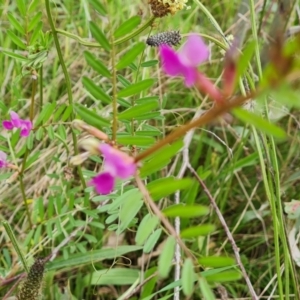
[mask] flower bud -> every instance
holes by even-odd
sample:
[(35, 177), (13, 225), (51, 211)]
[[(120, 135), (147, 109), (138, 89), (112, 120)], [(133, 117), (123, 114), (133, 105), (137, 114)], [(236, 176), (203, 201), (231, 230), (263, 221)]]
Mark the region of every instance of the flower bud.
[(146, 41), (146, 43), (147, 45), (157, 47), (164, 44), (171, 46), (175, 46), (179, 44), (181, 40), (181, 36), (179, 32), (180, 31), (168, 31), (170, 32), (165, 32), (159, 33), (156, 35), (150, 36)]

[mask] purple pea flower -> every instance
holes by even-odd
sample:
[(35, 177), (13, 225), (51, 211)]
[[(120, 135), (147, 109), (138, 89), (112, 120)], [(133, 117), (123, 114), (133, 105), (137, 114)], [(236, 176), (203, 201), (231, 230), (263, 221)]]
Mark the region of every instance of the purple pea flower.
[(116, 178), (125, 179), (130, 177), (135, 174), (137, 166), (133, 158), (125, 153), (118, 150), (107, 144), (100, 144), (99, 148), (104, 158), (104, 172), (92, 178), (89, 184), (94, 186), (97, 193), (106, 195), (113, 191), (114, 186)]
[(7, 154), (2, 151), (0, 151), (0, 169), (3, 168), (7, 167), (8, 164), (6, 158), (7, 160)]
[(28, 120), (25, 120), (21, 119), (17, 113), (13, 111), (11, 111), (10, 114), (11, 120), (4, 120), (2, 123), (3, 127), (8, 130), (11, 130), (15, 128), (20, 128), (21, 131), (20, 132), (21, 137), (26, 137), (29, 135), (32, 128), (32, 122)]
[(167, 45), (160, 45), (160, 55), (162, 59), (163, 64), (163, 68), (166, 74), (173, 76), (182, 75), (185, 79), (185, 83), (187, 87), (191, 86), (196, 83), (197, 77), (197, 66), (207, 60), (209, 56), (209, 50), (199, 35), (194, 34), (189, 36), (187, 41), (182, 48), (177, 52)]
[(199, 90), (207, 94), (214, 100), (219, 103), (222, 102), (223, 97), (222, 94), (216, 86), (203, 74), (197, 70), (198, 65), (199, 65), (208, 59), (209, 55), (209, 50), (203, 41), (202, 38), (195, 34), (189, 36), (187, 41), (182, 48), (177, 52), (167, 45), (161, 45), (159, 49), (162, 62), (162, 66), (165, 73), (172, 76), (182, 75), (185, 79), (185, 84), (188, 88), (195, 84)]

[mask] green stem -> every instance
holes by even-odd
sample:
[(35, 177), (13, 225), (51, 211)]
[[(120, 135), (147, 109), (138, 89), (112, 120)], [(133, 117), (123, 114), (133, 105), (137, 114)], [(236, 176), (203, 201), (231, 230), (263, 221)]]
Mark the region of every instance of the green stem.
[(117, 130), (118, 123), (117, 125), (118, 120), (118, 116), (117, 99), (117, 91), (116, 87), (117, 83), (116, 76), (115, 57), (115, 47), (113, 44), (111, 49), (112, 67), (112, 101), (113, 115), (112, 134), (112, 139), (115, 143), (116, 138)]
[[(72, 122), (75, 118), (75, 116), (73, 102), (73, 97), (71, 87), (71, 81), (65, 64), (64, 61), (58, 38), (57, 33), (51, 13), (50, 6), (50, 0), (45, 0), (46, 9), (47, 15), (52, 32), (53, 38), (56, 48), (56, 49), (59, 59), (64, 75), (65, 79), (69, 105), (72, 107), (72, 112), (70, 116)], [(72, 128), (71, 133), (72, 131), (72, 137), (75, 155), (79, 154), (78, 153), (77, 142), (77, 138), (74, 130)], [(81, 183), (84, 189), (86, 188), (86, 184), (80, 166), (77, 166), (78, 173), (81, 181)]]
[(40, 111), (42, 111), (43, 105), (43, 66), (41, 66), (39, 70), (39, 91), (40, 107)]
[[(265, 188), (270, 205), (272, 214), (274, 235), (275, 256), (276, 262), (276, 269), (280, 299), (285, 299), (283, 289), (283, 285), (281, 273), (280, 248), (280, 244), (282, 245), (284, 253), (284, 263), (285, 269), (284, 273), (285, 279), (285, 294), (287, 298), (289, 294), (289, 275), (290, 261), (286, 236), (285, 233), (285, 225), (282, 217), (283, 213), (281, 205), (280, 178), (279, 177), (279, 168), (277, 160), (277, 156), (275, 142), (272, 136), (268, 137), (272, 147), (268, 147), (266, 136), (261, 134), (267, 160), (269, 166), (266, 171), (265, 164), (265, 158), (260, 152), (260, 163), (262, 171), (263, 171), (264, 183)], [(253, 0), (250, 0), (250, 14), (252, 29), (252, 33), (253, 37), (256, 42), (255, 51), (255, 57), (258, 74), (260, 79), (262, 79), (262, 72), (260, 52), (258, 41), (256, 22), (256, 18), (255, 5)], [(264, 104), (266, 114), (266, 118), (269, 122), (268, 106), (266, 98)], [(256, 135), (256, 144), (258, 149), (260, 150), (260, 143), (255, 129), (252, 130)], [(269, 156), (269, 148), (271, 154)], [(281, 240), (281, 243), (278, 241)]]
[[(156, 18), (153, 16), (148, 20), (141, 26), (130, 34), (126, 36), (112, 42), (112, 45), (118, 45), (123, 43), (131, 39), (139, 34), (149, 27), (153, 22)], [(81, 44), (88, 47), (101, 48), (103, 47), (97, 43), (89, 42), (82, 38), (76, 35), (66, 31), (59, 29), (54, 29), (56, 34), (57, 33), (64, 35), (77, 41)], [(46, 3), (48, 2), (47, 0)], [(52, 32), (53, 34), (53, 29)]]
[[(23, 174), (20, 174), (19, 176), (19, 180), (21, 192), (23, 200), (26, 210), (26, 212), (30, 228), (32, 229), (32, 224), (31, 217), (29, 209), (27, 202), (27, 198), (26, 196), (24, 184), (23, 179)], [(27, 155), (24, 159), (23, 161), (23, 163), (25, 159), (26, 160)]]
[(33, 121), (34, 117), (35, 98), (37, 87), (37, 78), (33, 79), (32, 80), (32, 87), (31, 100), (29, 116), (31, 122)]

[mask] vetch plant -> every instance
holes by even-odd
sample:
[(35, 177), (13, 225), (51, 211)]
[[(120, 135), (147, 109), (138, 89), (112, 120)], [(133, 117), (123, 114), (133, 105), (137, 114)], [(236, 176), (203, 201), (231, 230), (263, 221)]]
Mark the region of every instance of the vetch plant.
[[(284, 162), (277, 163), (277, 152), (269, 153), (269, 147), (285, 148), (271, 138), (284, 139), (288, 134), (266, 118), (240, 108), (248, 100), (256, 101), (266, 91), (272, 90), (284, 80), (290, 81), (294, 53), (285, 56), (283, 48), (277, 47), (273, 68), (281, 71), (274, 76), (264, 75), (264, 84), (253, 79), (257, 70), (253, 63), (253, 49), (245, 43), (238, 50), (221, 39), (226, 35), (206, 34), (206, 26), (199, 30), (197, 14), (208, 11), (196, 7), (189, 13), (186, 9), (187, 0), (149, 0), (149, 9), (131, 16), (126, 5), (116, 12), (116, 1), (88, 1), (71, 9), (80, 12), (73, 21), (73, 12), (66, 19), (60, 16), (73, 5), (56, 6), (49, 0), (42, 2), (18, 0), (15, 6), (9, 7), (8, 22), (4, 23), (11, 26), (5, 46), (9, 48), (11, 42), (15, 44), (9, 51), (4, 49), (3, 73), (15, 76), (5, 64), (24, 71), (12, 89), (5, 80), (1, 89), (0, 110), (3, 116), (10, 110), (10, 119), (2, 122), (5, 130), (17, 129), (25, 139), (18, 139), (18, 133), (1, 135), (0, 169), (5, 187), (1, 190), (4, 214), (18, 234), (18, 239), (2, 234), (0, 238), (6, 242), (2, 251), (5, 270), (0, 265), (0, 277), (5, 279), (0, 284), (12, 292), (9, 285), (15, 281), (21, 270), (13, 253), (24, 261), (39, 251), (50, 252), (48, 258), (39, 262), (33, 290), (31, 281), (22, 292), (24, 298), (38, 298), (44, 263), (50, 272), (42, 297), (88, 299), (93, 297), (93, 284), (99, 293), (111, 293), (119, 299), (150, 299), (167, 297), (174, 289), (174, 300), (186, 297), (214, 300), (220, 281), (237, 298), (247, 293), (257, 300), (256, 291), (262, 288), (248, 262), (249, 254), (247, 241), (234, 244), (235, 218), (226, 219), (225, 209), (237, 208), (233, 217), (238, 217), (239, 206), (248, 211), (248, 206), (235, 201), (244, 193), (249, 203), (257, 196), (261, 202), (268, 198), (274, 223), (268, 230), (266, 237), (274, 229), (274, 243), (268, 249), (273, 256), (275, 247), (279, 296), (283, 299), (283, 282), (286, 295), (298, 292), (292, 280), (293, 270), (285, 247), (284, 230), (277, 230), (281, 220), (280, 210), (281, 178), (286, 178), (285, 173), (275, 176)], [(247, 176), (247, 186), (239, 176), (244, 172), (243, 168), (254, 167), (259, 179)], [(235, 122), (215, 125), (217, 119), (225, 113), (232, 113), (236, 118)], [(222, 69), (216, 46), (227, 50)], [(183, 77), (183, 82), (170, 79), (167, 84), (161, 78), (160, 69), (165, 76)], [(29, 105), (29, 120), (19, 118), (19, 114), (23, 116)], [(280, 278), (283, 255), (285, 281)], [(245, 229), (244, 220), (238, 224), (239, 234)], [(57, 280), (67, 269), (68, 280)], [(262, 222), (268, 222), (269, 214), (261, 214)], [(155, 34), (162, 26), (167, 27), (169, 31)], [(271, 188), (262, 193), (262, 181)], [(119, 180), (130, 180), (130, 184), (117, 184)], [(185, 37), (181, 47), (179, 29)], [(213, 105), (204, 100), (206, 95), (213, 100)], [(220, 256), (225, 251), (236, 258)], [(247, 259), (241, 260), (238, 247)], [(243, 275), (246, 285), (237, 282)], [(108, 269), (102, 269), (113, 260), (113, 265)], [(299, 51), (299, 43), (293, 46), (293, 51)], [(257, 168), (258, 159), (261, 163), (261, 173)], [(218, 25), (211, 14), (211, 24)], [(50, 28), (49, 32), (43, 35), (43, 28)], [(34, 16), (38, 6), (43, 10)], [(243, 129), (239, 120), (248, 124)], [(271, 274), (273, 270), (271, 265), (266, 274)], [(147, 22), (141, 22), (148, 12)], [(168, 19), (153, 20), (168, 15)], [(254, 227), (245, 228), (251, 234)], [(249, 217), (247, 211), (240, 215)], [(26, 279), (32, 279), (32, 271)], [(10, 165), (10, 160), (19, 166)], [(136, 9), (135, 2), (130, 8)]]
[(199, 87), (199, 89), (207, 93), (214, 101), (220, 102), (222, 98), (222, 94), (220, 92), (210, 80), (203, 74), (197, 70), (197, 67), (208, 59), (209, 55), (209, 50), (205, 43), (203, 42), (202, 38), (195, 34), (191, 34), (188, 38), (187, 42), (183, 46), (179, 51), (173, 50), (169, 45), (163, 44), (159, 46), (160, 55), (162, 62), (162, 66), (165, 73), (171, 76), (181, 75), (185, 78), (185, 86), (190, 87), (195, 84)]

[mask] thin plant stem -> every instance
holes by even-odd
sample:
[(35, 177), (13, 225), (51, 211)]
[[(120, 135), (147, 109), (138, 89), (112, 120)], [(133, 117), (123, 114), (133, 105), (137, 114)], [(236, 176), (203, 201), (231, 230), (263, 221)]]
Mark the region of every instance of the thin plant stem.
[[(50, 6), (50, 0), (45, 0), (46, 10), (54, 41), (59, 59), (64, 75), (65, 79), (69, 105), (72, 107), (72, 111), (70, 117), (72, 122), (75, 118), (74, 107), (73, 102), (73, 98), (71, 86), (71, 82), (63, 57), (55, 26), (52, 16)], [(78, 155), (77, 138), (74, 129), (72, 128), (71, 130), (73, 143), (74, 151), (75, 155)], [(81, 181), (82, 186), (85, 190), (86, 186), (86, 183), (83, 176), (82, 171), (80, 166), (77, 166), (78, 173)]]
[[(146, 29), (150, 26), (151, 26), (156, 17), (153, 16), (147, 20), (144, 24), (134, 31), (128, 35), (112, 42), (112, 45), (118, 45), (123, 43), (133, 38), (144, 31)], [(57, 28), (56, 27), (55, 32), (63, 35), (73, 39), (85, 46), (90, 47), (98, 48), (102, 48), (102, 47), (99, 43), (89, 42), (82, 38), (76, 35), (66, 31)]]
[[(23, 200), (26, 211), (27, 216), (30, 228), (32, 228), (32, 224), (31, 217), (29, 209), (27, 202), (27, 198), (26, 196), (24, 183), (23, 178), (23, 173), (22, 175), (20, 172), (19, 177), (20, 188)], [(23, 161), (23, 163), (25, 159), (26, 161), (27, 156), (26, 156)]]
[[(26, 149), (22, 163), (21, 172), (20, 170), (19, 176), (19, 180), (21, 192), (27, 215), (30, 228), (32, 228), (32, 224), (31, 217), (28, 205), (27, 200), (25, 189), (24, 181), (23, 181), (26, 164), (29, 153), (29, 149), (27, 147)], [(29, 117), (31, 122), (33, 122), (34, 116), (35, 96), (37, 88), (37, 78), (32, 77), (32, 86), (31, 99)]]
[(31, 122), (33, 121), (34, 117), (35, 100), (35, 98), (37, 87), (37, 78), (34, 78), (33, 76), (32, 81), (32, 86), (31, 99), (30, 108), (29, 117)]
[[(284, 300), (283, 285), (280, 267), (281, 264), (280, 259), (280, 246), (279, 239), (281, 239), (284, 251), (284, 260), (285, 270), (284, 274), (285, 278), (285, 294), (287, 298), (289, 294), (289, 260), (288, 258), (289, 254), (287, 250), (287, 242), (284, 230), (285, 226), (282, 217), (282, 213), (280, 197), (280, 186), (279, 173), (275, 143), (273, 137), (270, 136), (271, 147), (269, 148), (265, 135), (261, 134), (265, 152), (270, 163), (267, 169), (264, 167), (265, 163), (263, 155), (259, 155), (260, 159), (261, 168), (264, 169), (264, 184), (270, 204), (273, 218), (275, 254), (276, 260), (276, 268), (278, 283), (279, 294)], [(255, 60), (259, 78), (262, 79), (262, 69), (258, 39), (257, 32), (255, 7), (254, 0), (250, 0), (250, 14), (253, 38), (256, 42), (255, 49)], [(267, 99), (264, 99), (264, 104), (267, 121), (269, 119)], [(258, 141), (257, 134), (255, 139), (257, 147), (259, 147), (260, 142)], [(257, 130), (253, 127), (253, 132)], [(268, 153), (270, 149), (271, 155)]]
[[(115, 142), (116, 140), (117, 131), (118, 127), (118, 114), (117, 95), (117, 74), (115, 64), (116, 64), (115, 59), (115, 47), (113, 43), (112, 44), (111, 50), (112, 68), (112, 107), (113, 113), (112, 132), (112, 141)], [(113, 36), (112, 39), (113, 41)]]
[(239, 250), (231, 233), (221, 212), (218, 207), (216, 202), (214, 198), (211, 194), (209, 190), (203, 180), (201, 180), (201, 179), (197, 173), (189, 163), (188, 167), (196, 179), (202, 187), (204, 192), (207, 196), (209, 198), (210, 202), (214, 209), (226, 233), (227, 237), (231, 244), (236, 260), (237, 263), (241, 270), (253, 300), (259, 299), (255, 291), (243, 264), (239, 253)]
[(43, 106), (43, 66), (41, 66), (39, 70), (39, 96), (40, 104), (39, 102), (40, 107), (40, 111), (42, 110)]

